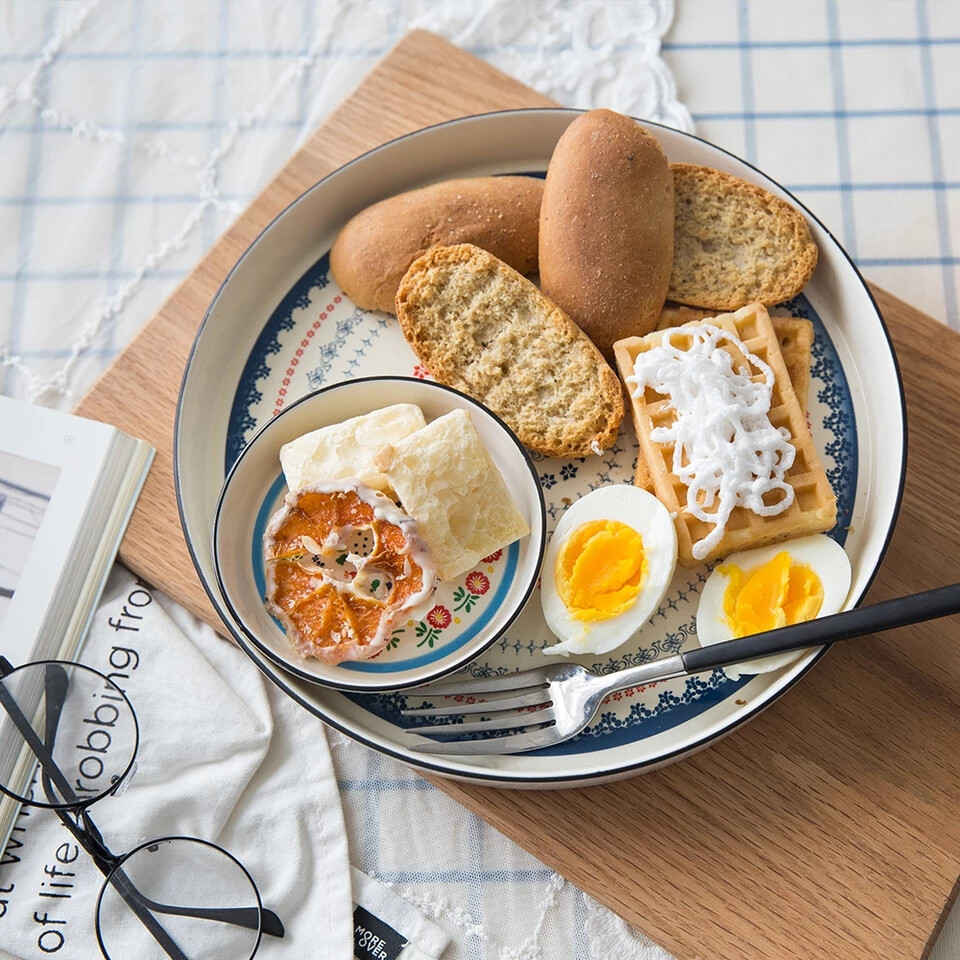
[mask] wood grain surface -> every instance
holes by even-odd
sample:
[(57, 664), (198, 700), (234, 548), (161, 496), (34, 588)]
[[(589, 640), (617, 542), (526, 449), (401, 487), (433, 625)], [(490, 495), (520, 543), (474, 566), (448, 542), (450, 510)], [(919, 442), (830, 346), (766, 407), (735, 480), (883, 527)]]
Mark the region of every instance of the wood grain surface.
[[(876, 958), (919, 958), (925, 954), (953, 895), (960, 865), (960, 627), (955, 619), (837, 645), (804, 680), (756, 720), (702, 753), (660, 771), (611, 785), (555, 792), (500, 791), (441, 781), (436, 784), (680, 957), (720, 960)], [(382, 142), (434, 122), (496, 109), (552, 105), (549, 100), (434, 36), (418, 31), (406, 37), (327, 121), (220, 240), (80, 404), (78, 411), (148, 439), (159, 449), (156, 462), (120, 552), (125, 564), (218, 627), (189, 559), (177, 519), (172, 475), (173, 417), (180, 377), (197, 326), (223, 278), (262, 227), (300, 193), (338, 165)], [(960, 337), (885, 292), (874, 289), (895, 341), (907, 393), (910, 439), (908, 476), (900, 522), (869, 600), (879, 600), (960, 579), (960, 511), (956, 506), (960, 460)]]

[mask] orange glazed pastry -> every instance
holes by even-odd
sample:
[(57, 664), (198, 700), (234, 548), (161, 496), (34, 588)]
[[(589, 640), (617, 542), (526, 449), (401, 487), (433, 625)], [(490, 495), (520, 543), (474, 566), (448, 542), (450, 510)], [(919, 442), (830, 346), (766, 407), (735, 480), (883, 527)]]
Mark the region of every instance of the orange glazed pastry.
[(330, 664), (373, 657), (385, 646), (399, 617), (432, 595), (437, 577), (430, 560), (429, 549), (417, 532), (416, 522), (384, 495), (354, 480), (323, 480), (289, 493), (264, 532), (264, 551), (268, 610), (282, 623), (291, 642), (304, 657), (314, 657)]

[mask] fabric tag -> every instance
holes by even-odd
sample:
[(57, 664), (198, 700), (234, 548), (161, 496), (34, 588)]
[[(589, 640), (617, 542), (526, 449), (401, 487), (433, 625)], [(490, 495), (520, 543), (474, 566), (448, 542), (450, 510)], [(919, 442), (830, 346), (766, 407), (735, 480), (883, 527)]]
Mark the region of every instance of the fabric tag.
[(451, 938), (449, 933), (432, 921), (418, 908), (389, 886), (351, 866), (352, 891), (355, 906), (354, 919), (354, 956), (366, 960), (439, 960)]
[(363, 960), (395, 960), (408, 941), (392, 928), (361, 906), (356, 906), (354, 914), (354, 956)]

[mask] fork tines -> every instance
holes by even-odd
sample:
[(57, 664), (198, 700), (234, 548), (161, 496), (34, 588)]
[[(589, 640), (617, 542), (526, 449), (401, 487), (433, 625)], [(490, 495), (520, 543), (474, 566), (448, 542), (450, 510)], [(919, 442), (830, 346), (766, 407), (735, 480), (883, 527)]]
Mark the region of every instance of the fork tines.
[(419, 696), (429, 700), (436, 696), (472, 696), (478, 693), (514, 691), (530, 687), (547, 685), (548, 679), (545, 668), (536, 668), (524, 671), (488, 677), (453, 680), (410, 688), (404, 691), (405, 696), (415, 698)]
[[(464, 741), (441, 741), (418, 745), (415, 749), (427, 752), (490, 753), (492, 747), (502, 748), (495, 752), (509, 752), (523, 748), (520, 742), (528, 739), (524, 734), (532, 727), (541, 729), (557, 721), (544, 670), (530, 670), (521, 673), (424, 686), (406, 692), (408, 701), (419, 696), (430, 703), (439, 698), (457, 697), (459, 701), (442, 705), (402, 709), (401, 714), (408, 717), (471, 717), (462, 721), (453, 721), (409, 727), (405, 731), (410, 734), (449, 735), (457, 736), (498, 731), (515, 731), (515, 735)], [(485, 697), (488, 693), (501, 693), (503, 696)], [(474, 695), (485, 695), (483, 700), (473, 700)]]

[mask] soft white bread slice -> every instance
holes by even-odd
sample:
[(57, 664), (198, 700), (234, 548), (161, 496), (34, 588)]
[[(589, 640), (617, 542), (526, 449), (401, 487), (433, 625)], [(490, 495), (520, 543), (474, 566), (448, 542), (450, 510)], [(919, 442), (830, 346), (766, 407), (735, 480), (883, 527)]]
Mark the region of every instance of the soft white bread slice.
[(442, 416), (407, 438), (387, 446), (378, 454), (377, 463), (396, 492), (404, 510), (417, 522), (418, 531), (429, 546), (432, 560), (441, 579), (450, 580), (468, 571), (482, 558), (528, 534), (530, 527), (514, 504), (501, 475), (486, 449), (467, 411), (459, 409)]
[(769, 307), (797, 295), (810, 279), (818, 261), (818, 250), (803, 215), (790, 205), (762, 188), (727, 173), (697, 165), (677, 163), (671, 164), (674, 179), (674, 258), (667, 297), (679, 303), (731, 312), (756, 301)]
[(553, 457), (584, 457), (613, 445), (625, 410), (619, 380), (590, 340), (563, 311), (544, 296), (534, 284), (488, 252), (469, 244), (435, 248), (413, 263), (401, 283), (396, 300), (397, 315), (405, 337), (433, 377), (470, 395), (501, 416), (529, 449)]
[(394, 404), (308, 433), (282, 446), (279, 456), (288, 487), (292, 492), (321, 480), (355, 478), (371, 488), (387, 493), (393, 493), (387, 479), (374, 463), (375, 454), (387, 443), (398, 441), (423, 428), (427, 423), (420, 408), (413, 404)]

